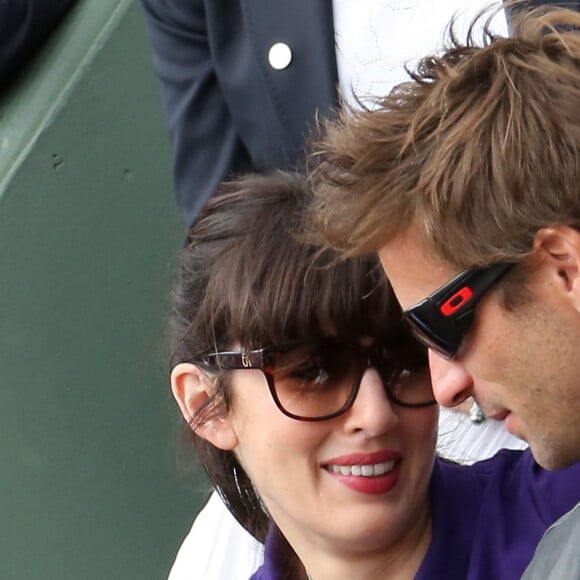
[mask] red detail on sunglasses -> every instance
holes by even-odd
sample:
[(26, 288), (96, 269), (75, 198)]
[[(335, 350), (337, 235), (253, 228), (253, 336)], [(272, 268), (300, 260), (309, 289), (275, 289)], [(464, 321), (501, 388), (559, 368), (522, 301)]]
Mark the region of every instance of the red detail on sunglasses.
[(467, 285), (458, 291), (442, 304), (440, 308), (440, 312), (445, 316), (451, 316), (465, 305), (473, 296), (473, 291)]

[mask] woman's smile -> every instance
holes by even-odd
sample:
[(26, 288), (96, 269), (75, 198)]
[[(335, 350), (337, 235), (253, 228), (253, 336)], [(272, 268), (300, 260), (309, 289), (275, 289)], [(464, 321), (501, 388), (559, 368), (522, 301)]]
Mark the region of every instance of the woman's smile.
[(395, 487), (399, 479), (399, 468), (401, 457), (397, 452), (385, 450), (380, 452), (352, 454), (334, 458), (323, 464), (323, 468), (334, 478), (339, 482), (349, 488), (362, 493), (373, 494), (381, 494), (386, 493)]

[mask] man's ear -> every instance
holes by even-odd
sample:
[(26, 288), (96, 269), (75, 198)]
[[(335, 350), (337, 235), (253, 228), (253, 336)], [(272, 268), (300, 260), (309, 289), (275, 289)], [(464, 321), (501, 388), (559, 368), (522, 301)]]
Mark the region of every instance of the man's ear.
[[(195, 424), (194, 420), (199, 411), (208, 403), (215, 393), (215, 386), (203, 370), (191, 363), (178, 363), (171, 372), (171, 387), (173, 395), (181, 411), (184, 418), (189, 425)], [(238, 440), (229, 414), (215, 413), (210, 413), (207, 419), (194, 426), (195, 433), (220, 449), (231, 450), (237, 446)]]
[(534, 239), (534, 252), (542, 261), (543, 265), (551, 269), (554, 281), (571, 300), (574, 307), (580, 313), (580, 232), (569, 226), (560, 225), (539, 229)]

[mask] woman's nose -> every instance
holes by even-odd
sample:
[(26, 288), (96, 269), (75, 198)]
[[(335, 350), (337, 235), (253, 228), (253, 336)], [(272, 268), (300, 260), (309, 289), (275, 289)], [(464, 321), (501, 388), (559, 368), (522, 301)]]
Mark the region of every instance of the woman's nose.
[(366, 431), (373, 437), (381, 434), (398, 424), (398, 418), (386, 394), (385, 386), (377, 371), (373, 368), (369, 368), (364, 371), (355, 401), (347, 413), (345, 425), (346, 429), (352, 431)]
[(429, 351), (429, 362), (433, 391), (437, 402), (443, 406), (449, 407), (453, 407), (460, 404), (473, 394), (473, 379), (462, 364), (462, 363), (456, 360), (447, 360), (432, 351)]

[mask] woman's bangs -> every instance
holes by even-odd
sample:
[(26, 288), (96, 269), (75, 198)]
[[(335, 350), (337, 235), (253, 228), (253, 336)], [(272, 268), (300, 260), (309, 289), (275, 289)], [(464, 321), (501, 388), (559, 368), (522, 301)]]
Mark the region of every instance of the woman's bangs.
[(356, 258), (345, 261), (338, 260), (334, 254), (313, 254), (312, 249), (296, 245), (285, 260), (269, 264), (260, 277), (245, 280), (237, 289), (235, 302), (231, 305), (229, 327), (230, 339), (248, 348), (256, 348), (298, 339), (311, 339), (318, 336), (335, 335), (352, 336), (378, 336), (389, 332), (389, 326), (398, 326), (400, 312), (392, 297), (392, 293), (375, 257)]

